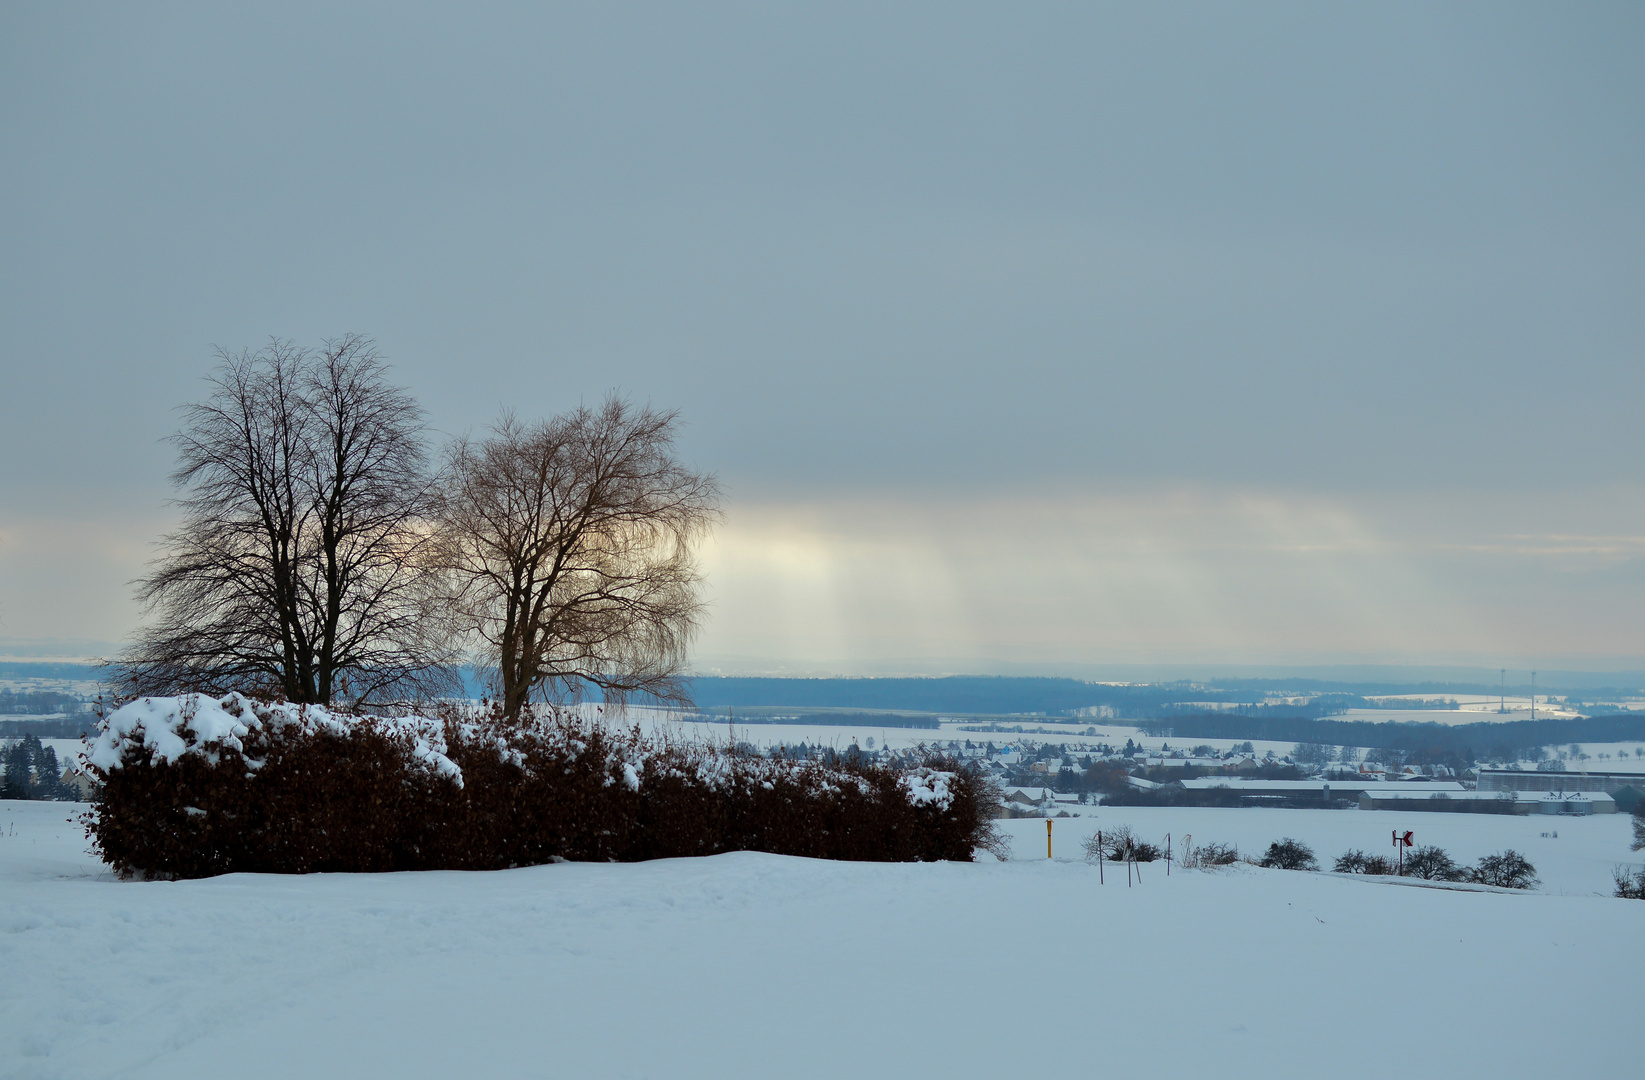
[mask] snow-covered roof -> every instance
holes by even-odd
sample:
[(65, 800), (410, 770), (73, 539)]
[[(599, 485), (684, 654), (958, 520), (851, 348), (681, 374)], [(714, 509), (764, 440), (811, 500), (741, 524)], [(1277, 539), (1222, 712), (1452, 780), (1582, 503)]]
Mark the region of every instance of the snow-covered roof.
[(1625, 767), (1619, 768), (1608, 765), (1604, 768), (1588, 769), (1540, 770), (1520, 770), (1486, 767), (1478, 768), (1478, 776), (1499, 775), (1519, 777), (1600, 777), (1634, 781), (1645, 785), (1645, 762), (1628, 769), (1633, 762), (1617, 762)]
[(1284, 792), (1330, 788), (1333, 794), (1366, 791), (1396, 793), (1404, 797), (1417, 798), (1437, 793), (1460, 793), (1466, 791), (1461, 783), (1452, 781), (1420, 782), (1382, 781), (1347, 779), (1268, 780), (1227, 777), (1206, 777), (1177, 781), (1186, 790), (1206, 790), (1220, 788), (1252, 794), (1276, 794)]
[(1590, 802), (1598, 806), (1614, 802), (1611, 796), (1602, 792), (1548, 792), (1492, 790), (1487, 791), (1431, 792), (1436, 785), (1382, 784), (1362, 792), (1376, 799), (1424, 800), (1440, 796), (1449, 801), (1487, 802), (1491, 801), (1512, 802)]

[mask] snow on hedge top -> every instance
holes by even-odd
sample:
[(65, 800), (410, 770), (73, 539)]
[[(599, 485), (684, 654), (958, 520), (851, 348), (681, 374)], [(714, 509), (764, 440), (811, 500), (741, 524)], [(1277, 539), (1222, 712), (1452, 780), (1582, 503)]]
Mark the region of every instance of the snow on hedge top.
[(950, 785), (956, 774), (925, 767), (919, 767), (904, 775), (900, 780), (908, 795), (910, 802), (916, 805), (930, 804), (940, 811), (945, 811), (951, 806), (953, 795)]
[[(447, 755), (443, 729), (439, 722), (422, 716), (360, 717), (335, 713), (321, 706), (258, 702), (235, 692), (218, 699), (201, 693), (171, 697), (147, 697), (134, 700), (108, 716), (85, 754), (84, 763), (107, 770), (120, 769), (127, 747), (137, 746), (147, 750), (151, 763), (169, 763), (191, 753), (215, 762), (223, 749), (245, 752), (244, 739), (254, 731), (275, 731), (293, 727), (315, 732), (327, 729), (341, 735), (353, 726), (367, 721), (385, 728), (389, 733), (410, 737), (414, 755), (433, 771), (462, 783), (461, 771)], [(253, 770), (261, 763), (248, 758), (248, 764)]]

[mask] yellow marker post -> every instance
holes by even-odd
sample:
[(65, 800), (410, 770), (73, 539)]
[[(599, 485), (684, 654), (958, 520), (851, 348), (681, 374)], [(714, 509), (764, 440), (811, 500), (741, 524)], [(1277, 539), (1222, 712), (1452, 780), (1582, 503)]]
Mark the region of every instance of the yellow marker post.
[(1047, 828), (1047, 858), (1052, 859), (1052, 821), (1048, 819), (1046, 822)]

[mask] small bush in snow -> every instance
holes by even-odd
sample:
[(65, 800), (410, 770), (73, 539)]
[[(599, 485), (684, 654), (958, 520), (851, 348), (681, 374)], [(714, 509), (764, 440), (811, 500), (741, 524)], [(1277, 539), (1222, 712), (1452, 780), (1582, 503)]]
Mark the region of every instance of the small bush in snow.
[(561, 712), (519, 723), (452, 712), (440, 718), (351, 716), (316, 708), (192, 695), (132, 702), (106, 719), (87, 761), (102, 786), (102, 800), (89, 815), (88, 830), (102, 857), (122, 873), (192, 878), (236, 871), (275, 872), (495, 869), (561, 860), (625, 861), (745, 850), (862, 861), (970, 860), (977, 847), (994, 848), (995, 790), (977, 770), (936, 755), (909, 767), (771, 759), (697, 745), (645, 739), (637, 729), (613, 730)]
[(1292, 838), (1286, 837), (1271, 844), (1258, 864), (1263, 867), (1293, 870), (1318, 870), (1318, 864), (1313, 850), (1305, 844)]
[(1333, 872), (1340, 873), (1365, 873), (1364, 868), (1367, 856), (1362, 850), (1352, 849), (1337, 858), (1333, 866)]
[(1362, 851), (1355, 849), (1347, 852), (1336, 860), (1333, 868), (1334, 872), (1374, 875), (1393, 875), (1396, 869), (1392, 860), (1384, 856), (1368, 854)]
[(1197, 869), (1209, 868), (1234, 864), (1240, 859), (1236, 845), (1212, 842), (1194, 846), (1185, 852), (1180, 864), (1186, 868)]
[(1540, 884), (1535, 869), (1522, 854), (1508, 848), (1500, 853), (1484, 856), (1469, 875), (1473, 881), (1488, 885), (1517, 889), (1530, 889)]
[(1163, 856), (1162, 848), (1138, 838), (1128, 824), (1112, 830), (1105, 830), (1084, 839), (1083, 844), (1086, 860), (1093, 861), (1104, 858), (1110, 861), (1152, 862)]
[(1616, 887), (1614, 895), (1619, 898), (1645, 899), (1645, 866), (1634, 870), (1620, 864), (1614, 869), (1613, 874)]
[(1430, 880), (1457, 881), (1467, 877), (1467, 871), (1458, 865), (1443, 849), (1431, 845), (1418, 847), (1404, 858), (1403, 871), (1404, 875)]

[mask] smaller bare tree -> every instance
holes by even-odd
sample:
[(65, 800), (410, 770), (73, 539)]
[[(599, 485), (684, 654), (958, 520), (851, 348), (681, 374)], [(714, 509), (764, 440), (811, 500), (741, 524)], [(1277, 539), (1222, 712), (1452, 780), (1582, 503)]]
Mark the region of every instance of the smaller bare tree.
[(719, 489), (713, 477), (687, 469), (673, 455), (676, 413), (637, 407), (613, 395), (597, 410), (584, 407), (547, 421), (527, 425), (506, 413), (484, 439), (461, 439), (450, 449), (439, 531), (442, 565), (453, 581), (456, 611), (484, 646), (505, 716), (516, 720), (531, 701), (574, 696), (592, 688), (611, 701), (642, 694), (673, 703), (686, 701), (680, 676), (701, 609), (695, 547), (718, 517)]

